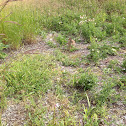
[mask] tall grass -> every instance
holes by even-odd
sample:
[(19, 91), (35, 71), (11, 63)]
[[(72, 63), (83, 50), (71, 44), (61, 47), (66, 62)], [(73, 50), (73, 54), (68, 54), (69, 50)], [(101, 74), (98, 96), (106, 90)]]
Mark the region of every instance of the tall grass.
[[(103, 39), (108, 36), (118, 35), (118, 33), (122, 33), (122, 31), (124, 36), (125, 34), (125, 28), (126, 26), (125, 19), (123, 20), (116, 17), (114, 20), (112, 17), (113, 15), (117, 16), (121, 18), (126, 18), (126, 1), (124, 0), (88, 0), (90, 1), (84, 0), (77, 0), (79, 1), (73, 0), (34, 0), (36, 1), (28, 0), (23, 0), (25, 1), (21, 1), (9, 2), (8, 4), (1, 13), (0, 12), (2, 18), (9, 14), (11, 12), (12, 12), (10, 16), (9, 16), (0, 23), (0, 33), (5, 34), (5, 35), (6, 36), (2, 37), (4, 43), (12, 45), (11, 46), (11, 48), (19, 48), (22, 44), (35, 42), (35, 36), (38, 35), (45, 27), (47, 30), (60, 31), (65, 31), (66, 34), (70, 35), (74, 35), (79, 36), (82, 32), (82, 36), (87, 40), (85, 41), (89, 41), (90, 36), (96, 37), (95, 36), (100, 38), (100, 40)], [(87, 23), (81, 27), (79, 24), (80, 20), (81, 22), (80, 15), (86, 15), (88, 19), (95, 19), (95, 23), (97, 24), (95, 27), (91, 24), (88, 25)], [(101, 29), (105, 28), (105, 31), (101, 30)], [(114, 34), (111, 34), (116, 30)], [(1, 0), (0, 0), (1, 3), (3, 1)], [(85, 31), (85, 27), (86, 29), (86, 34)], [(100, 36), (98, 35), (100, 32)], [(14, 23), (9, 23), (12, 22)], [(119, 23), (119, 28), (118, 26)]]
[(10, 4), (9, 2), (6, 8), (5, 7), (1, 14), (1, 17), (5, 17), (5, 15), (7, 15), (11, 12), (12, 12), (10, 16), (9, 16), (4, 20), (0, 23), (0, 33), (6, 34), (5, 35), (3, 38), (3, 42), (7, 44), (10, 44), (12, 48), (18, 48), (21, 44), (22, 46), (22, 42), (25, 38), (25, 40), (31, 40), (34, 35), (36, 35), (37, 31), (35, 30), (38, 28), (38, 24), (37, 22), (35, 10), (32, 10), (32, 6), (31, 8), (29, 4), (27, 8), (26, 9), (27, 4), (25, 3), (17, 2), (17, 5), (15, 1), (14, 5), (12, 2)]

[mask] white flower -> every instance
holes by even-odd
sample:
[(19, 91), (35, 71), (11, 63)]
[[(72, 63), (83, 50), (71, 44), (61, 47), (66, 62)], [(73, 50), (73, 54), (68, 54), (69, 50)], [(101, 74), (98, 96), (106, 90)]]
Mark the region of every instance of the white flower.
[(54, 39), (50, 38), (50, 42), (51, 41)]
[(55, 107), (58, 108), (60, 107), (60, 104), (58, 103), (56, 103)]
[(59, 24), (62, 24), (62, 22), (59, 22)]
[(81, 21), (80, 20), (79, 25), (81, 25), (85, 22), (83, 21)]
[(65, 71), (67, 70), (63, 70), (63, 73), (67, 72)]
[(112, 48), (112, 51), (116, 52), (116, 49)]
[(80, 19), (83, 19), (83, 16), (80, 15)]
[(86, 15), (83, 15), (84, 18), (87, 18)]
[(57, 78), (58, 83), (60, 80), (60, 78)]

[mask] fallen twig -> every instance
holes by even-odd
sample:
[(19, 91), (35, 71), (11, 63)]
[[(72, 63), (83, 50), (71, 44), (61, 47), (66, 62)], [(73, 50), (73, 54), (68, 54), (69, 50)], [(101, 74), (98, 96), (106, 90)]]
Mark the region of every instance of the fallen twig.
[(6, 18), (12, 14), (12, 12), (9, 13), (9, 14), (0, 20), (0, 22), (1, 22)]
[(6, 1), (6, 2), (1, 5), (0, 6), (2, 6), (2, 8), (0, 9), (0, 13), (2, 11), (7, 4), (7, 3), (11, 1), (9, 0)]
[(5, 21), (3, 22), (7, 22), (19, 25), (21, 26), (22, 25), (17, 22), (13, 21)]

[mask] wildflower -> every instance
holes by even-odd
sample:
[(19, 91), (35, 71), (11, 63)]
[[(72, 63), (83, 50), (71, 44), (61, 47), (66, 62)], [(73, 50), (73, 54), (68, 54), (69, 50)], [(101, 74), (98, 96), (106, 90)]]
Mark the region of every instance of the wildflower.
[(97, 53), (100, 53), (98, 50)]
[(86, 16), (86, 15), (81, 16), (80, 14), (80, 19), (88, 18)]
[(112, 51), (116, 52), (116, 49), (112, 48)]
[(63, 70), (63, 73), (67, 72), (65, 71), (67, 70)]
[(62, 22), (59, 22), (59, 24), (62, 24)]
[(80, 15), (80, 19), (83, 19), (83, 16)]
[(79, 25), (81, 25), (85, 22), (83, 21), (81, 21), (80, 20)]
[(58, 104), (57, 102), (55, 105), (55, 108), (59, 108), (60, 106), (59, 102)]
[(60, 80), (60, 78), (57, 78), (58, 83)]
[(84, 18), (87, 18), (86, 15), (83, 15)]
[(54, 39), (50, 38), (50, 42), (51, 41)]

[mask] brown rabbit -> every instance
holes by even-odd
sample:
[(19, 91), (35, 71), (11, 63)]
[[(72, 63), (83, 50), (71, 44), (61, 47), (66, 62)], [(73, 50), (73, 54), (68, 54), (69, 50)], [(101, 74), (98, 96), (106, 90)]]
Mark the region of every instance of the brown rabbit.
[(75, 46), (76, 44), (74, 40), (72, 38), (71, 40), (71, 36), (68, 41), (68, 50), (70, 50), (72, 46)]

